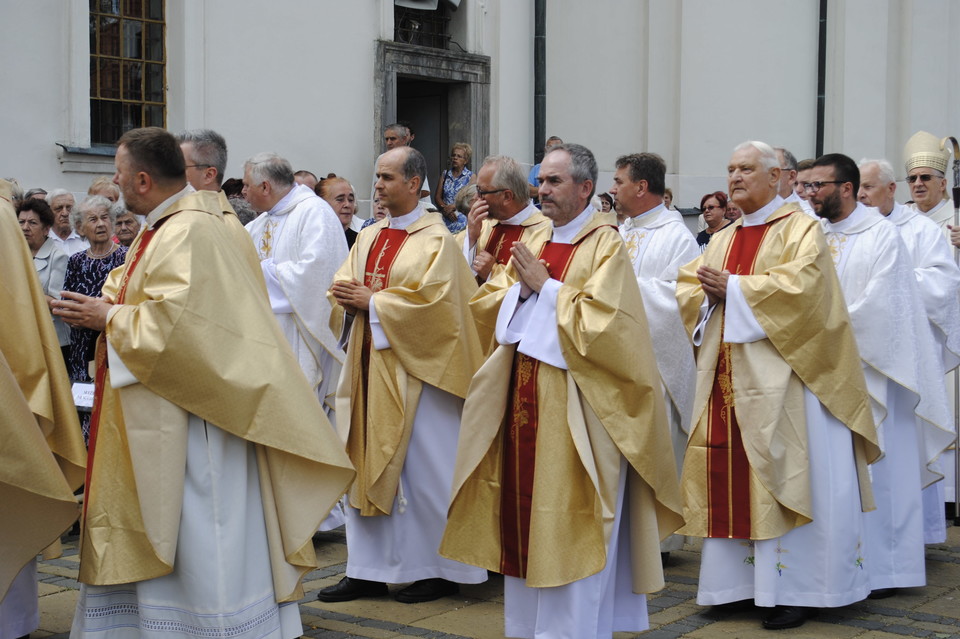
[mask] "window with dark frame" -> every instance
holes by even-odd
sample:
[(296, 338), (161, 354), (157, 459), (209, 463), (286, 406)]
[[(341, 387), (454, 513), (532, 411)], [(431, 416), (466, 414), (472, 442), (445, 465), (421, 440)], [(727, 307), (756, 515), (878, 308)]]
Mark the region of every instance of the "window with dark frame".
[(112, 145), (128, 130), (144, 126), (165, 127), (166, 108), (165, 99), (165, 11), (164, 0), (90, 0), (90, 97), (91, 143), (95, 145)]

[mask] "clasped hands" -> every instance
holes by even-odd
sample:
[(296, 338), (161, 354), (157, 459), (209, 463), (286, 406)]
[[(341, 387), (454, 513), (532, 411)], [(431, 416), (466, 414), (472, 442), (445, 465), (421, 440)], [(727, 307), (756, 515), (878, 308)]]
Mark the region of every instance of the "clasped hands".
[(340, 281), (334, 282), (330, 289), (338, 304), (344, 307), (345, 311), (351, 315), (355, 315), (358, 310), (368, 311), (373, 291), (355, 279), (348, 281)]
[(712, 306), (726, 299), (727, 282), (730, 275), (729, 271), (725, 270), (721, 271), (708, 266), (700, 266), (697, 271), (697, 276), (708, 299), (709, 305)]
[(540, 260), (521, 242), (514, 242), (511, 248), (512, 256), (511, 260), (518, 275), (521, 288), (520, 299), (526, 299), (534, 292), (539, 293), (545, 283), (550, 277), (544, 260)]

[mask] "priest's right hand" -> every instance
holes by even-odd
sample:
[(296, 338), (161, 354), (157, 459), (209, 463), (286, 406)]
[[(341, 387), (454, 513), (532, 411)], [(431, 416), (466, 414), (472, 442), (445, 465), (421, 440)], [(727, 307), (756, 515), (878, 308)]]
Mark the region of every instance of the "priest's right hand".
[(471, 207), (467, 217), (467, 227), (469, 244), (471, 248), (476, 245), (481, 233), (482, 225), (482, 221), (489, 216), (489, 206), (487, 202), (481, 198), (477, 197)]
[(960, 226), (947, 225), (947, 227), (950, 231), (950, 240), (951, 244), (955, 247), (960, 248)]

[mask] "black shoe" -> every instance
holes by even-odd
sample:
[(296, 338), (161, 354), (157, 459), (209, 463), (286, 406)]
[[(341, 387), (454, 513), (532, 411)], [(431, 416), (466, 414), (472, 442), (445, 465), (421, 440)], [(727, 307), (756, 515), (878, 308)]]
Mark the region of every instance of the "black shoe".
[(890, 588), (884, 588), (872, 590), (868, 596), (869, 599), (884, 599), (895, 595), (899, 593), (899, 588), (892, 587)]
[(754, 599), (745, 599), (742, 600), (713, 605), (710, 609), (711, 614), (716, 615), (720, 614), (724, 615), (752, 610), (755, 608)]
[(351, 578), (345, 576), (339, 583), (322, 589), (318, 592), (317, 599), (324, 602), (343, 602), (365, 597), (376, 597), (388, 595), (388, 590), (385, 583)]
[(668, 562), (669, 562), (670, 556), (670, 552), (668, 551), (666, 552), (661, 552), (660, 555), (661, 555), (661, 559), (662, 567), (666, 567)]
[(440, 578), (431, 578), (418, 581), (403, 589), (396, 593), (395, 598), (398, 602), (407, 603), (418, 603), (432, 601), (447, 596), (459, 593), (459, 584)]
[(808, 617), (813, 617), (816, 613), (816, 609), (797, 606), (781, 606), (777, 605), (763, 620), (762, 625), (765, 629), (776, 630), (786, 629), (798, 627), (803, 625)]

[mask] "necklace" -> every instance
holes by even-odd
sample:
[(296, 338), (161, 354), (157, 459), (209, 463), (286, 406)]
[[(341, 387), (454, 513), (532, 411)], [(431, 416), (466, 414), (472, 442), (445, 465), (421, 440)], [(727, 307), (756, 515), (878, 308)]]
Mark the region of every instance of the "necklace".
[(94, 254), (91, 249), (88, 248), (87, 251), (88, 256), (93, 259), (101, 259), (111, 254), (116, 248), (116, 244), (111, 243), (110, 248), (101, 254)]

